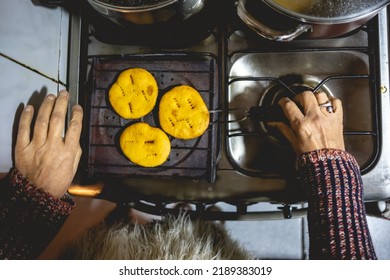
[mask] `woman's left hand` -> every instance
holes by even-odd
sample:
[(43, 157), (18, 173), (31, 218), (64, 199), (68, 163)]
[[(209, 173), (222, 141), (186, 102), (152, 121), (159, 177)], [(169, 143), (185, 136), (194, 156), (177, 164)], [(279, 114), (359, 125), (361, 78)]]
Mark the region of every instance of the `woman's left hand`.
[(61, 91), (57, 98), (53, 95), (46, 96), (39, 110), (31, 139), (30, 136), (31, 125), (34, 113), (34, 109), (31, 105), (27, 105), (22, 113), (20, 121), (15, 150), (15, 166), (23, 176), (30, 180), (36, 185), (54, 196), (61, 198), (65, 193), (72, 182), (78, 167), (81, 155), (80, 138), (82, 123), (83, 111), (81, 106), (77, 105), (73, 108), (72, 115), (65, 137), (63, 135), (68, 104), (69, 97), (69, 93), (65, 91)]

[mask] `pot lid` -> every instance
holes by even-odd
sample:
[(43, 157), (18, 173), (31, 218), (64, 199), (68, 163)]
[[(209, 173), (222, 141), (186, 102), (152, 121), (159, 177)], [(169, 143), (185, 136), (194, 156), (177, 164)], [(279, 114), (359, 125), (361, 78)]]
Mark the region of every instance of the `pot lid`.
[(124, 9), (151, 9), (161, 7), (163, 7), (172, 3), (177, 2), (177, 0), (88, 0), (90, 1), (100, 5), (106, 6), (117, 9), (119, 8)]
[(363, 18), (378, 11), (389, 3), (389, 0), (261, 0), (279, 11), (299, 20), (308, 22), (335, 23), (335, 22), (340, 23), (347, 21)]

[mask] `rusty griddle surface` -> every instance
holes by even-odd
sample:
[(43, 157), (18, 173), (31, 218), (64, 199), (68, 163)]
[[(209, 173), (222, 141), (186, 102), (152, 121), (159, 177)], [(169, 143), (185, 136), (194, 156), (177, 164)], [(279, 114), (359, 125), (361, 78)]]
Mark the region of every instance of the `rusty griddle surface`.
[[(163, 94), (173, 87), (179, 85), (191, 85), (199, 91), (209, 110), (216, 109), (219, 103), (218, 82), (218, 68), (216, 62), (212, 56), (205, 55), (175, 54), (165, 54), (163, 55), (149, 55), (121, 57), (94, 57), (91, 70), (92, 91), (88, 102), (90, 106), (88, 125), (88, 172), (88, 177), (109, 178), (113, 176), (127, 177), (134, 176), (159, 178), (176, 176), (200, 179), (204, 179), (210, 182), (214, 182), (216, 174), (216, 167), (219, 150), (218, 135), (219, 128), (213, 114), (210, 115), (210, 126), (201, 137), (191, 140), (182, 140), (169, 136), (171, 143), (171, 152), (167, 161), (159, 167), (147, 168), (139, 166), (129, 161), (122, 153), (119, 147), (119, 137), (124, 128), (136, 122), (142, 121), (159, 128), (158, 117), (158, 104)], [(153, 74), (158, 84), (159, 94), (156, 105), (153, 111), (141, 119), (128, 120), (120, 117), (111, 107), (108, 100), (108, 91), (120, 72), (126, 69), (136, 67), (144, 68)]]

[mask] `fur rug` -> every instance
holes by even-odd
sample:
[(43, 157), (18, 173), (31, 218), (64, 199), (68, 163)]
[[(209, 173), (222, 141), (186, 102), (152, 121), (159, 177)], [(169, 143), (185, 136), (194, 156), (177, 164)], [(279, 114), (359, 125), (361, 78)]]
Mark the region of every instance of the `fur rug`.
[(147, 225), (131, 224), (121, 222), (110, 225), (104, 224), (90, 229), (68, 249), (62, 257), (64, 259), (82, 259), (95, 260), (112, 259), (117, 260), (121, 259), (148, 260), (161, 259), (168, 260), (201, 259), (205, 260), (224, 259), (253, 259), (250, 255), (234, 241), (229, 237), (227, 232), (221, 224), (214, 222), (209, 222), (201, 220), (191, 220), (187, 215), (181, 215), (178, 217), (168, 216), (161, 220)]

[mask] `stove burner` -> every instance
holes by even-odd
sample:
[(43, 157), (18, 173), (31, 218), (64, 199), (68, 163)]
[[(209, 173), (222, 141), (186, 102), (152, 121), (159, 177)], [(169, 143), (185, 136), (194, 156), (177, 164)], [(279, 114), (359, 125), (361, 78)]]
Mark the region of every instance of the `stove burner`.
[[(307, 90), (312, 91), (323, 81), (317, 77), (306, 75), (299, 75), (293, 74), (284, 76), (277, 78), (281, 83), (273, 83), (270, 87), (266, 89), (260, 101), (260, 106), (269, 107), (274, 107), (279, 106), (278, 103), (281, 98), (285, 97), (289, 98), (294, 101), (295, 95)], [(266, 135), (266, 139), (275, 145), (281, 148), (288, 148), (289, 144), (287, 140), (276, 128), (267, 125), (268, 122), (260, 121), (260, 128), (262, 132)], [(322, 85), (320, 90), (326, 93), (329, 98), (334, 96), (330, 89), (326, 85)]]

